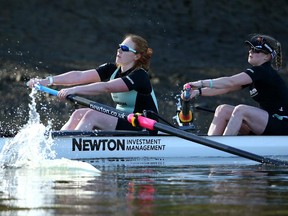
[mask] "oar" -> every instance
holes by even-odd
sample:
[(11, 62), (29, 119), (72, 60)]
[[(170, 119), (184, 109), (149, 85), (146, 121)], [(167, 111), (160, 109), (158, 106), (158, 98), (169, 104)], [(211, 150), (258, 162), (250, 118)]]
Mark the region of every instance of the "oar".
[(199, 106), (194, 107), (198, 110), (204, 111), (212, 113), (215, 113), (215, 110), (214, 110), (207, 108)]
[[(109, 106), (98, 103), (78, 96), (72, 95), (68, 95), (67, 98), (75, 103), (85, 106), (97, 111), (119, 118), (128, 120), (131, 123), (137, 119), (137, 123), (143, 128), (151, 130), (156, 130), (185, 139), (191, 141), (222, 151), (245, 158), (258, 162), (265, 164), (278, 165), (283, 165), (287, 166), (288, 162), (269, 158), (261, 156), (239, 149), (201, 137), (172, 127), (158, 122), (152, 119), (139, 115), (135, 117), (134, 113), (130, 114), (118, 110)], [(35, 88), (41, 91), (57, 96), (58, 91), (47, 87), (36, 84)]]
[(184, 87), (184, 99), (182, 101), (182, 109), (179, 113), (179, 118), (181, 122), (185, 125), (189, 125), (189, 123), (193, 121), (193, 115), (191, 110), (190, 109), (190, 99), (189, 101), (190, 96), (190, 92), (191, 86), (187, 84)]

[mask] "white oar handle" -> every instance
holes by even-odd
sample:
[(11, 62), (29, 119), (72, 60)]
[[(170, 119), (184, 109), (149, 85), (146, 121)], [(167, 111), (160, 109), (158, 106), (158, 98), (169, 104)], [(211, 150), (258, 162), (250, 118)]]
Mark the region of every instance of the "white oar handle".
[(47, 87), (45, 86), (43, 86), (39, 84), (35, 84), (34, 87), (36, 89), (40, 91), (45, 92), (52, 95), (56, 96), (58, 95), (58, 91)]

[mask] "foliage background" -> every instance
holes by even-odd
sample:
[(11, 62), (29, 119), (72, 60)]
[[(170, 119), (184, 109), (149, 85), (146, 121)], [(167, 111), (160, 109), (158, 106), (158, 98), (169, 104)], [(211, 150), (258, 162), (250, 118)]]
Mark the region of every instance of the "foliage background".
[[(175, 114), (175, 95), (179, 93), (184, 83), (188, 81), (223, 76), (228, 76), (241, 71), (248, 67), (247, 60), (247, 50), (242, 43), (252, 33), (263, 33), (271, 35), (278, 39), (282, 44), (283, 50), (283, 69), (279, 72), (287, 81), (288, 27), (288, 2), (284, 0), (271, 1), (241, 0), (220, 0), (216, 1), (208, 0), (168, 0), (151, 1), (125, 0), (121, 1), (113, 0), (108, 1), (96, 0), (28, 0), (24, 1), (16, 0), (0, 0), (0, 94), (1, 98), (0, 111), (1, 131), (12, 130), (16, 131), (27, 122), (30, 89), (25, 86), (25, 82), (32, 77), (45, 77), (51, 74), (54, 75), (71, 70), (82, 70), (94, 68), (103, 63), (114, 61), (117, 45), (127, 32), (141, 35), (146, 38), (154, 52), (150, 74), (159, 102), (161, 116), (170, 121)], [(40, 93), (37, 99), (41, 118), (44, 123), (51, 119), (54, 129), (59, 129), (74, 109), (74, 105)], [(223, 102), (232, 104), (245, 103), (253, 104), (247, 91), (222, 96), (198, 99), (195, 104), (213, 109)], [(213, 114), (195, 110), (195, 122), (204, 134)], [(106, 95), (93, 98), (94, 100), (112, 105), (111, 100)]]

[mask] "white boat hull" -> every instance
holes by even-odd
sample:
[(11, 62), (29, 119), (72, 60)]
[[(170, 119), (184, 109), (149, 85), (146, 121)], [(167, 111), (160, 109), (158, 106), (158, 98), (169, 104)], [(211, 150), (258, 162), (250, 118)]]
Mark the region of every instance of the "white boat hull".
[[(166, 135), (160, 135), (156, 136), (74, 136), (58, 136), (54, 138), (52, 149), (56, 152), (56, 158), (78, 159), (122, 158), (133, 158), (137, 157), (146, 158), (171, 158), (194, 157), (230, 157), (235, 155), (228, 153), (190, 141), (178, 137)], [(262, 156), (288, 156), (288, 136), (216, 136), (208, 137), (202, 136), (205, 138), (242, 150)], [(14, 138), (0, 138), (0, 152), (6, 142)]]

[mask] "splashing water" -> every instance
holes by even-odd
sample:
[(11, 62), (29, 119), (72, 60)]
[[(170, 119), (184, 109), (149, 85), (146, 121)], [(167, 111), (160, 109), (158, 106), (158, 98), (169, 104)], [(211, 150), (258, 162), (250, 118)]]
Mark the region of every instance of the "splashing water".
[(47, 127), (40, 123), (40, 116), (36, 109), (35, 95), (38, 90), (33, 89), (29, 96), (31, 97), (31, 104), (29, 104), (29, 119), (26, 125), (24, 125), (15, 137), (8, 140), (4, 145), (0, 154), (0, 179), (1, 177), (1, 172), (6, 168), (18, 168), (39, 169), (43, 174), (43, 170), (47, 173), (55, 175), (60, 173), (62, 177), (65, 174), (69, 174), (69, 176), (81, 173), (87, 175), (87, 173), (98, 176), (101, 172), (90, 164), (82, 161), (74, 161), (64, 158), (56, 159), (56, 152), (52, 149), (53, 145), (53, 141), (52, 137), (47, 135), (47, 133), (51, 128), (51, 123), (48, 123)]
[(0, 154), (0, 167), (17, 167), (17, 168), (25, 166), (36, 166), (42, 161), (46, 159), (55, 159), (56, 154), (51, 148), (53, 144), (53, 139), (44, 134), (51, 128), (50, 124), (46, 127), (40, 123), (40, 116), (36, 109), (36, 103), (35, 98), (36, 90), (33, 88), (30, 94), (31, 102), (29, 105), (29, 119), (26, 125), (25, 124), (14, 138), (8, 139), (3, 147), (2, 151)]

